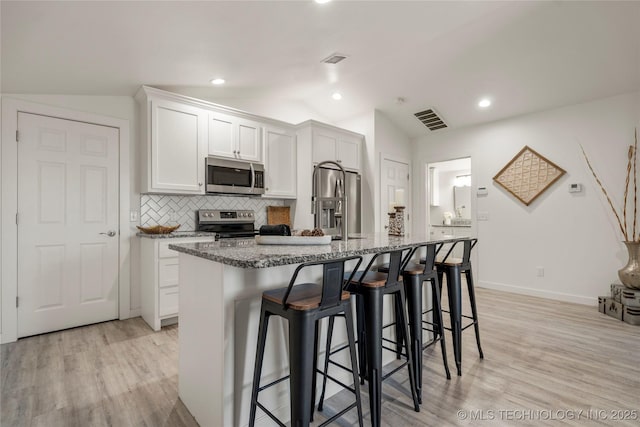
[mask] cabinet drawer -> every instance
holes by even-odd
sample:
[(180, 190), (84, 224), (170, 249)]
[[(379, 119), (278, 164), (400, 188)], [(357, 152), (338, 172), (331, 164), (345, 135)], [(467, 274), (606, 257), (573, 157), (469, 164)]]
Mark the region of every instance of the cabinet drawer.
[(178, 285), (179, 281), (179, 261), (177, 257), (173, 258), (160, 259), (158, 265), (158, 286), (161, 288), (169, 286), (174, 286)]
[[(159, 249), (158, 253), (159, 258), (166, 258), (175, 257), (177, 260), (178, 254), (179, 253), (170, 249), (169, 248), (169, 244), (173, 243), (177, 243), (175, 242), (162, 242), (160, 243), (159, 244)], [(168, 239), (166, 240), (170, 240), (172, 239)]]
[(170, 287), (159, 289), (159, 315), (160, 317), (178, 314), (179, 300), (179, 290), (178, 286)]

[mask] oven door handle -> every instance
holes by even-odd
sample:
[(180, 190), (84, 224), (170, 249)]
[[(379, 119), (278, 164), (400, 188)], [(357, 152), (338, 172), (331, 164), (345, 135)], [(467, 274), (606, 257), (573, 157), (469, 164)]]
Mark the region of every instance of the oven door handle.
[(253, 192), (255, 186), (256, 174), (254, 167), (252, 163), (250, 163), (251, 177), (251, 192)]

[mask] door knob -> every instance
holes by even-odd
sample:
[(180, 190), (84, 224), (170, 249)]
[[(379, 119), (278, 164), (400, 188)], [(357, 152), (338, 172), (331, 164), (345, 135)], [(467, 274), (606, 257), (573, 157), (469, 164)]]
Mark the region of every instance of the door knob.
[(114, 237), (116, 234), (116, 232), (112, 230), (111, 230), (106, 233), (102, 232), (98, 234), (105, 235), (110, 237)]

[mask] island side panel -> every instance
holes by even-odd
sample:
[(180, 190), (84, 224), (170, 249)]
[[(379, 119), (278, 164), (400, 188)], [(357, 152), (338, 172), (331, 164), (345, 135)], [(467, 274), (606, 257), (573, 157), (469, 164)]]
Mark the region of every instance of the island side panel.
[[(260, 315), (262, 293), (266, 290), (285, 287), (288, 283), (297, 265), (289, 265), (260, 269), (242, 269), (224, 265), (226, 319), (225, 334), (227, 361), (225, 369), (227, 375), (233, 372), (234, 426), (243, 427), (248, 425), (251, 392)], [(288, 322), (278, 316), (271, 316), (269, 324), (261, 378), (261, 386), (289, 374), (288, 361)], [(289, 401), (289, 382), (285, 381), (260, 394), (259, 401), (272, 411), (279, 419), (286, 421), (290, 418)], [(272, 426), (273, 422), (259, 409), (256, 418), (256, 426)], [(311, 280), (317, 277), (302, 276), (301, 280)], [(234, 365), (232, 370), (229, 358), (233, 359)], [(225, 392), (225, 400), (231, 397)]]
[(224, 340), (224, 325), (223, 272), (222, 264), (181, 253), (179, 257), (180, 266), (179, 343), (179, 396), (201, 427), (218, 427), (226, 425), (224, 418), (224, 397), (223, 380), (225, 375)]

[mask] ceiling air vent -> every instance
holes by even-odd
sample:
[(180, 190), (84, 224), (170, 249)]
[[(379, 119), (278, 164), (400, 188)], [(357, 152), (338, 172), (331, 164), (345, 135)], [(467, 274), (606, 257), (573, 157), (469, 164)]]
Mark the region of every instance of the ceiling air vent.
[(336, 53), (335, 53), (322, 60), (321, 62), (329, 64), (336, 64), (347, 58), (347, 55)]
[(414, 114), (429, 130), (434, 131), (440, 129), (448, 127), (444, 122), (433, 109), (428, 109)]

